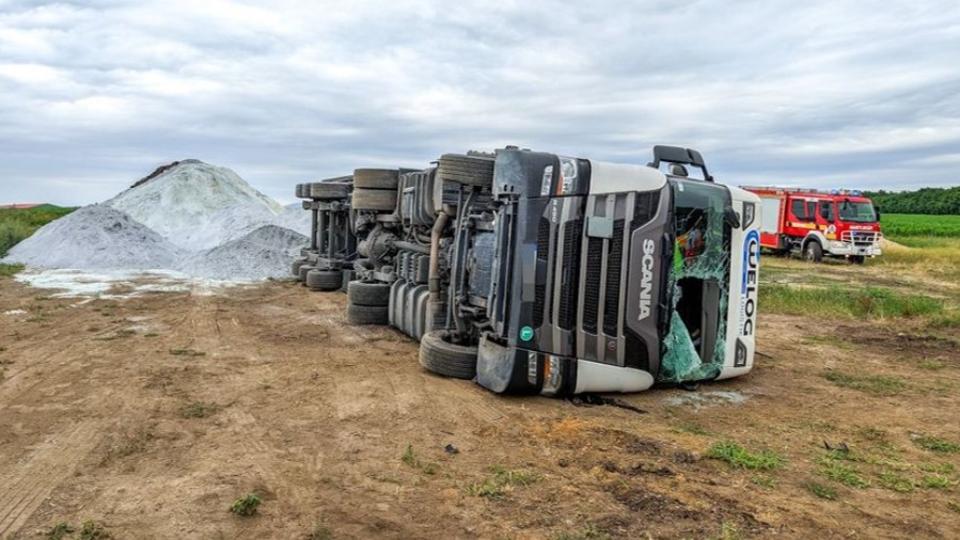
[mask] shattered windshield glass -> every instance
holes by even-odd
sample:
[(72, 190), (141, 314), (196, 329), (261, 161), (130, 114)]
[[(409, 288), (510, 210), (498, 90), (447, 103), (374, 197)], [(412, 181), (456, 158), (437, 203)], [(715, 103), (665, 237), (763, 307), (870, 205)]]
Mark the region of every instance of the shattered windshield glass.
[(673, 259), (668, 280), (672, 308), (663, 345), (665, 349), (658, 378), (662, 381), (676, 382), (700, 380), (715, 377), (721, 369), (724, 358), (727, 303), (730, 261), (731, 228), (725, 217), (731, 207), (729, 192), (724, 188), (708, 182), (670, 179), (674, 203), (674, 234)]

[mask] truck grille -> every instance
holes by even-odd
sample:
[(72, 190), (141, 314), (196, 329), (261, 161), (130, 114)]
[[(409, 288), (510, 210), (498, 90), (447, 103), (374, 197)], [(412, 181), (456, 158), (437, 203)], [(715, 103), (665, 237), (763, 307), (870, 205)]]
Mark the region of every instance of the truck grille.
[(852, 231), (848, 230), (841, 233), (841, 240), (848, 243), (852, 242), (857, 246), (871, 246), (878, 243), (882, 239), (882, 234), (878, 232), (868, 231)]
[(587, 256), (585, 272), (585, 282), (583, 316), (583, 330), (595, 334), (597, 329), (600, 282), (601, 278), (603, 243), (603, 239), (590, 237), (587, 246)]
[(578, 287), (577, 279), (580, 256), (580, 239), (583, 223), (579, 218), (566, 223), (564, 229), (561, 291), (560, 299), (558, 325), (565, 330), (573, 329), (576, 318)]
[[(550, 223), (548, 219), (541, 217), (538, 228), (537, 245), (537, 258), (539, 262), (547, 262), (549, 254), (550, 232)], [(542, 282), (534, 286), (534, 303), (533, 320), (532, 322), (535, 327), (540, 327), (543, 323), (546, 294), (546, 285)]]
[(610, 245), (607, 259), (608, 263), (607, 268), (606, 285), (604, 303), (604, 331), (607, 335), (616, 336), (619, 324), (618, 318), (621, 275), (621, 265), (623, 253), (623, 245), (624, 219), (616, 219), (613, 226), (613, 236), (610, 241)]

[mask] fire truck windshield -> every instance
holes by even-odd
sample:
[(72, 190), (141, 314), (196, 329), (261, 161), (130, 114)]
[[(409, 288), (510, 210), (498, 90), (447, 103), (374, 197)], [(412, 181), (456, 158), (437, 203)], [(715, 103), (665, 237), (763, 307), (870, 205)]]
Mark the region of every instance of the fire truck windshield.
[(857, 202), (846, 200), (839, 204), (839, 216), (842, 221), (846, 221), (866, 223), (871, 223), (876, 221), (876, 214), (873, 205), (868, 202)]

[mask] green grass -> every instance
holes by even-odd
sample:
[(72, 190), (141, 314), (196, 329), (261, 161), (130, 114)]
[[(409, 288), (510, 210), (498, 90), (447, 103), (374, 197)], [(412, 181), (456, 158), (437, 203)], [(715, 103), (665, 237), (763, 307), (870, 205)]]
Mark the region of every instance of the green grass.
[(183, 418), (205, 418), (215, 413), (220, 410), (220, 406), (215, 403), (193, 402), (182, 407), (180, 413)]
[(67, 208), (50, 205), (42, 205), (34, 208), (20, 209), (0, 208), (0, 257), (5, 256), (10, 248), (19, 242), (33, 234), (37, 229), (50, 222), (72, 212), (76, 208)]
[(248, 517), (255, 514), (262, 501), (260, 497), (253, 492), (235, 500), (228, 510), (233, 513), (239, 516)]
[(24, 265), (18, 264), (0, 264), (0, 277), (11, 277), (24, 269)]
[(805, 484), (806, 489), (817, 497), (828, 500), (837, 500), (837, 493), (835, 489), (829, 486), (815, 482), (809, 482)]
[(773, 470), (781, 467), (785, 461), (779, 454), (769, 450), (764, 450), (753, 452), (736, 443), (728, 441), (714, 443), (705, 454), (710, 458), (724, 461), (735, 467), (753, 470)]
[(823, 317), (858, 319), (908, 318), (943, 314), (945, 307), (943, 300), (920, 295), (911, 295), (901, 294), (885, 288), (873, 287), (860, 288), (832, 286), (828, 287), (798, 287), (782, 284), (769, 283), (759, 288), (759, 304), (764, 312)]
[(935, 436), (921, 436), (913, 439), (914, 444), (923, 449), (934, 452), (941, 453), (956, 453), (960, 452), (960, 444), (955, 443)]
[(948, 489), (952, 483), (948, 477), (940, 475), (924, 475), (921, 480), (920, 485), (927, 489)]
[(407, 448), (401, 457), (401, 461), (409, 467), (420, 470), (426, 474), (431, 475), (435, 474), (437, 469), (437, 464), (422, 461), (415, 453), (412, 446), (408, 444)]
[(511, 470), (498, 466), (491, 467), (491, 475), (484, 480), (470, 485), (465, 490), (468, 495), (493, 499), (498, 499), (502, 498), (515, 487), (530, 485), (540, 480), (540, 475), (534, 472), (521, 470)]
[(899, 237), (935, 236), (940, 237), (960, 237), (960, 215), (932, 215), (910, 214), (881, 214), (881, 227), (885, 235), (899, 242)]
[(882, 487), (900, 493), (911, 493), (914, 489), (914, 484), (912, 480), (893, 471), (883, 471), (879, 476), (879, 482)]
[(849, 487), (860, 488), (865, 488), (870, 486), (869, 481), (864, 478), (856, 467), (835, 459), (829, 456), (824, 456), (817, 460), (819, 466), (818, 471), (822, 476), (835, 481)]
[(555, 535), (551, 536), (551, 540), (609, 540), (612, 536), (593, 525), (588, 525), (587, 527), (571, 532), (562, 532)]
[(825, 379), (838, 386), (857, 390), (877, 396), (891, 396), (899, 394), (906, 389), (907, 385), (901, 379), (894, 377), (879, 375), (858, 375), (846, 373), (834, 370), (828, 370), (823, 375)]

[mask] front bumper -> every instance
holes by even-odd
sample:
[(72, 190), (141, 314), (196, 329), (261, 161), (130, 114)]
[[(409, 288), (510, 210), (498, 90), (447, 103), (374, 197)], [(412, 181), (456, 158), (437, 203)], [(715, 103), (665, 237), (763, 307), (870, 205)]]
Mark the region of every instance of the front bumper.
[(830, 241), (826, 247), (827, 254), (838, 256), (868, 256), (872, 257), (881, 255), (882, 251), (878, 243), (870, 244), (857, 244), (849, 242), (839, 241)]

